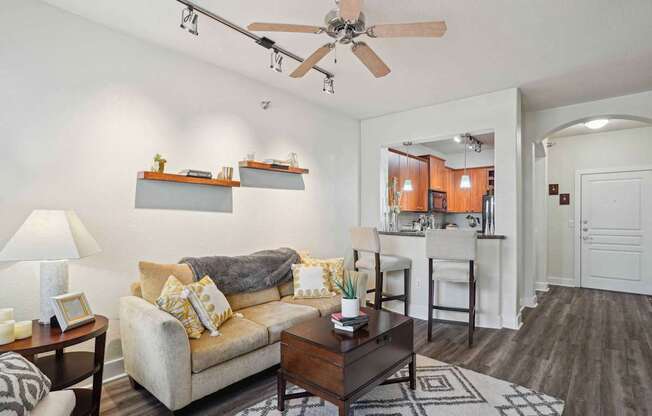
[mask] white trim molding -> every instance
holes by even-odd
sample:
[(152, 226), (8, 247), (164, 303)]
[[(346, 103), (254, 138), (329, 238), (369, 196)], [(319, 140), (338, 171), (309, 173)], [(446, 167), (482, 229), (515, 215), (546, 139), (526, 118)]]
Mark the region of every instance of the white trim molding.
[(526, 307), (529, 308), (536, 308), (538, 305), (536, 293), (535, 295), (521, 298), (521, 310), (522, 312), (522, 308)]
[(535, 291), (546, 292), (550, 291), (549, 290), (549, 282), (545, 281), (547, 282), (535, 282)]
[[(124, 369), (124, 361), (123, 356), (109, 361), (105, 361), (103, 372), (103, 384), (111, 382), (127, 376), (127, 375)], [(87, 388), (92, 388), (92, 377), (81, 382), (77, 385), (72, 387)]]
[(574, 278), (570, 278), (553, 276), (548, 276), (548, 284), (551, 285), (559, 286), (574, 287), (578, 287)]

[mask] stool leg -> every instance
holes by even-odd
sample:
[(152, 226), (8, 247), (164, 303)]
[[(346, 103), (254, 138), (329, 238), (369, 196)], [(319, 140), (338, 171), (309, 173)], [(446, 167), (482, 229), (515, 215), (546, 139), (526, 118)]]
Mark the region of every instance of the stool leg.
[(383, 274), (380, 267), (380, 254), (375, 252), (375, 262), (376, 282), (374, 302), (374, 309), (379, 310), (382, 308), (382, 300), (383, 278)]
[(470, 349), (473, 344), (473, 339), (475, 323), (475, 303), (476, 299), (475, 286), (474, 263), (471, 259), (470, 263), (469, 278), (469, 314), (468, 337), (468, 345)]
[(409, 316), (409, 309), (410, 287), (410, 279), (411, 269), (405, 269), (404, 272), (404, 314), (405, 316)]
[(427, 304), (428, 312), (428, 342), (432, 342), (432, 323), (433, 317), (434, 295), (434, 285), (432, 273), (433, 273), (433, 263), (432, 259), (428, 259), (428, 281), (429, 289), (428, 306)]

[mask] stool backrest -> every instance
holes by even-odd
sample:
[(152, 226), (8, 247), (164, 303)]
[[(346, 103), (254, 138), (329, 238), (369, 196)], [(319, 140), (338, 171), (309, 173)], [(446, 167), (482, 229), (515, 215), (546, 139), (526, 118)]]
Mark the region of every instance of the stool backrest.
[(351, 241), (353, 250), (374, 253), (380, 253), (380, 242), (378, 232), (375, 227), (355, 227), (351, 229)]
[(426, 257), (434, 259), (443, 260), (468, 261), (476, 259), (476, 249), (477, 235), (476, 231), (470, 230), (428, 230), (426, 233)]

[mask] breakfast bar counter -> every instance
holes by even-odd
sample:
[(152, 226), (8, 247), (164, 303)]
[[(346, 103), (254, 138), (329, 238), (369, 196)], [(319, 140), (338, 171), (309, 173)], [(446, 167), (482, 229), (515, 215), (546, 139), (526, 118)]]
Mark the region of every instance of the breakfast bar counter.
[[(477, 278), (476, 323), (478, 327), (499, 328), (503, 326), (501, 315), (501, 245), (506, 236), (498, 235), (485, 235), (479, 234), (476, 263), (478, 268)], [(386, 232), (380, 231), (382, 254), (405, 256), (412, 259), (410, 305), (410, 317), (427, 320), (428, 305), (428, 260), (425, 253), (425, 232)], [(468, 307), (468, 283), (438, 282), (435, 287), (435, 301), (438, 305), (464, 308)], [(403, 287), (402, 272), (388, 272), (384, 280), (385, 286), (383, 291), (392, 294), (401, 294)], [(464, 322), (468, 321), (468, 315), (464, 313), (445, 311), (434, 311), (434, 317), (438, 319)], [(382, 305), (395, 312), (402, 312), (403, 306), (402, 302), (387, 302)]]

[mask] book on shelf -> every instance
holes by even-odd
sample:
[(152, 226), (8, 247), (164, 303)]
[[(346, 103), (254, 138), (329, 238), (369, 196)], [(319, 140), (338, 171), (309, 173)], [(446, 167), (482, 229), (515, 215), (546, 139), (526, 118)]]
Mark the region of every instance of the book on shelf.
[(184, 169), (186, 170), (182, 170), (179, 174), (184, 176), (191, 177), (201, 178), (212, 179), (212, 173), (208, 171), (195, 170), (191, 169)]

